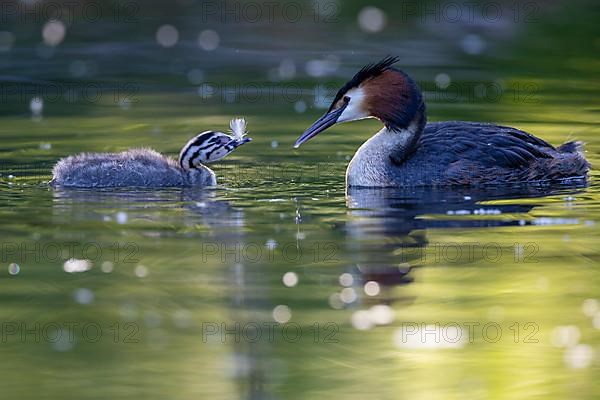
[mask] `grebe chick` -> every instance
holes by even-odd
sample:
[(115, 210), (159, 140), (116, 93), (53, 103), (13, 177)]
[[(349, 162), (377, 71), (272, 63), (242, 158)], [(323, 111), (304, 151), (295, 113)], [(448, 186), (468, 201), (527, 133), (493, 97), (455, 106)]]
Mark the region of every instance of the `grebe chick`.
[(296, 148), (321, 132), (338, 123), (376, 117), (385, 127), (369, 139), (360, 147), (349, 164), (346, 173), (346, 186), (381, 187), (462, 185), (476, 186), (542, 182), (566, 182), (586, 179), (590, 164), (584, 158), (581, 142), (568, 142), (556, 148), (543, 140), (514, 128), (483, 123), (454, 121), (440, 122), (426, 124), (425, 106), (420, 89), (408, 75), (391, 66), (399, 60), (395, 57), (388, 57), (379, 62), (364, 67), (340, 89), (327, 112), (302, 134), (295, 144)]
[(213, 171), (204, 165), (221, 159), (252, 139), (247, 136), (245, 119), (233, 119), (230, 123), (232, 135), (213, 131), (206, 131), (189, 140), (180, 153), (178, 162), (151, 149), (133, 149), (118, 153), (85, 153), (61, 159), (53, 169), (53, 178), (50, 184), (54, 186), (88, 188), (129, 187), (171, 187), (194, 186), (216, 186), (216, 177)]

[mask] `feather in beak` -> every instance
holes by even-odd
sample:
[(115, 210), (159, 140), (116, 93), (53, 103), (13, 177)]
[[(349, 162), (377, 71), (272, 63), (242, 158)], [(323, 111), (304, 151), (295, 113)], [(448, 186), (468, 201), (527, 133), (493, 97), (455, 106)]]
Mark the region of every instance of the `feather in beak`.
[(233, 136), (233, 138), (238, 146), (251, 141), (252, 139), (248, 137), (244, 137), (248, 134), (246, 120), (243, 118), (235, 118), (230, 121), (230, 130)]

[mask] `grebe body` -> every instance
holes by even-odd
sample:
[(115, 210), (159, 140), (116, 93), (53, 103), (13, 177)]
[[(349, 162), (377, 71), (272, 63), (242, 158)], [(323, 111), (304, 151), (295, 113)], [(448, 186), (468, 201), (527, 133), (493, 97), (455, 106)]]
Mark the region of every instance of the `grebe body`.
[(379, 119), (385, 127), (361, 145), (346, 169), (346, 186), (383, 187), (459, 185), (475, 186), (567, 181), (586, 179), (590, 164), (584, 158), (581, 142), (568, 142), (556, 148), (543, 140), (514, 128), (484, 123), (453, 121), (426, 123), (425, 106), (420, 89), (406, 73), (391, 67), (398, 59), (389, 57), (375, 64), (369, 64), (358, 72), (337, 94), (327, 113), (314, 123), (295, 143), (296, 148), (329, 127), (338, 123), (370, 118)]
[(243, 144), (252, 140), (246, 137), (246, 124), (244, 119), (233, 119), (230, 124), (233, 135), (229, 135), (222, 132), (206, 131), (189, 140), (180, 153), (178, 161), (150, 149), (132, 149), (118, 153), (84, 153), (62, 159), (53, 167), (53, 178), (50, 184), (54, 186), (88, 188), (133, 187), (155, 187), (216, 186), (216, 177), (213, 171), (204, 164), (216, 161), (226, 156)]
[(397, 132), (391, 132), (384, 128), (361, 146), (349, 164), (346, 173), (347, 186), (384, 187), (463, 185), (494, 185), (542, 182), (557, 182), (572, 179), (585, 179), (589, 164), (582, 155), (580, 142), (568, 142), (557, 148), (534, 136), (514, 128), (490, 124), (459, 121), (446, 121), (426, 124), (416, 147), (409, 155), (394, 142)]

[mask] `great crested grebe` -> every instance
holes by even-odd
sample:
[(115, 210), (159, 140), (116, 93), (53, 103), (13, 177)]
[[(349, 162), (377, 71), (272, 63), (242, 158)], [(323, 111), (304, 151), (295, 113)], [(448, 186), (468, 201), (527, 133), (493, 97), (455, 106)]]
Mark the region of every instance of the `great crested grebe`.
[(203, 164), (213, 162), (223, 158), (245, 143), (252, 140), (246, 136), (246, 123), (244, 119), (234, 119), (229, 123), (233, 135), (212, 131), (206, 131), (189, 140), (180, 153), (178, 162), (151, 149), (133, 149), (119, 153), (84, 153), (62, 159), (53, 167), (53, 178), (50, 184), (54, 186), (88, 188), (129, 187), (171, 187), (194, 186), (216, 186), (216, 177), (213, 171)]
[(346, 186), (383, 187), (458, 185), (498, 185), (516, 183), (553, 182), (586, 178), (590, 165), (583, 156), (581, 142), (568, 142), (556, 148), (539, 138), (514, 128), (484, 123), (455, 121), (438, 122), (426, 124), (425, 105), (419, 87), (408, 75), (391, 66), (398, 61), (398, 57), (387, 57), (379, 62), (365, 66), (339, 90), (328, 111), (300, 136), (294, 146), (296, 148), (321, 132), (337, 123), (376, 117), (385, 127), (364, 143), (358, 150), (348, 165), (346, 176)]

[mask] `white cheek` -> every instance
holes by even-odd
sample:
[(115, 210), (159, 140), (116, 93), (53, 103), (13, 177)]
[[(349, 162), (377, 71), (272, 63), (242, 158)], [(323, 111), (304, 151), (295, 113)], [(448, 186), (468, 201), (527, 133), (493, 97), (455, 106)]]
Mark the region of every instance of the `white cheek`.
[(338, 122), (346, 122), (358, 120), (367, 118), (370, 116), (359, 106), (353, 105), (351, 100), (351, 102), (342, 113), (338, 119)]
[(347, 94), (351, 99), (349, 104), (346, 107), (336, 122), (345, 122), (358, 120), (362, 119), (369, 118), (369, 114), (368, 113), (363, 106), (364, 100), (364, 93), (362, 89), (358, 88), (350, 91)]

